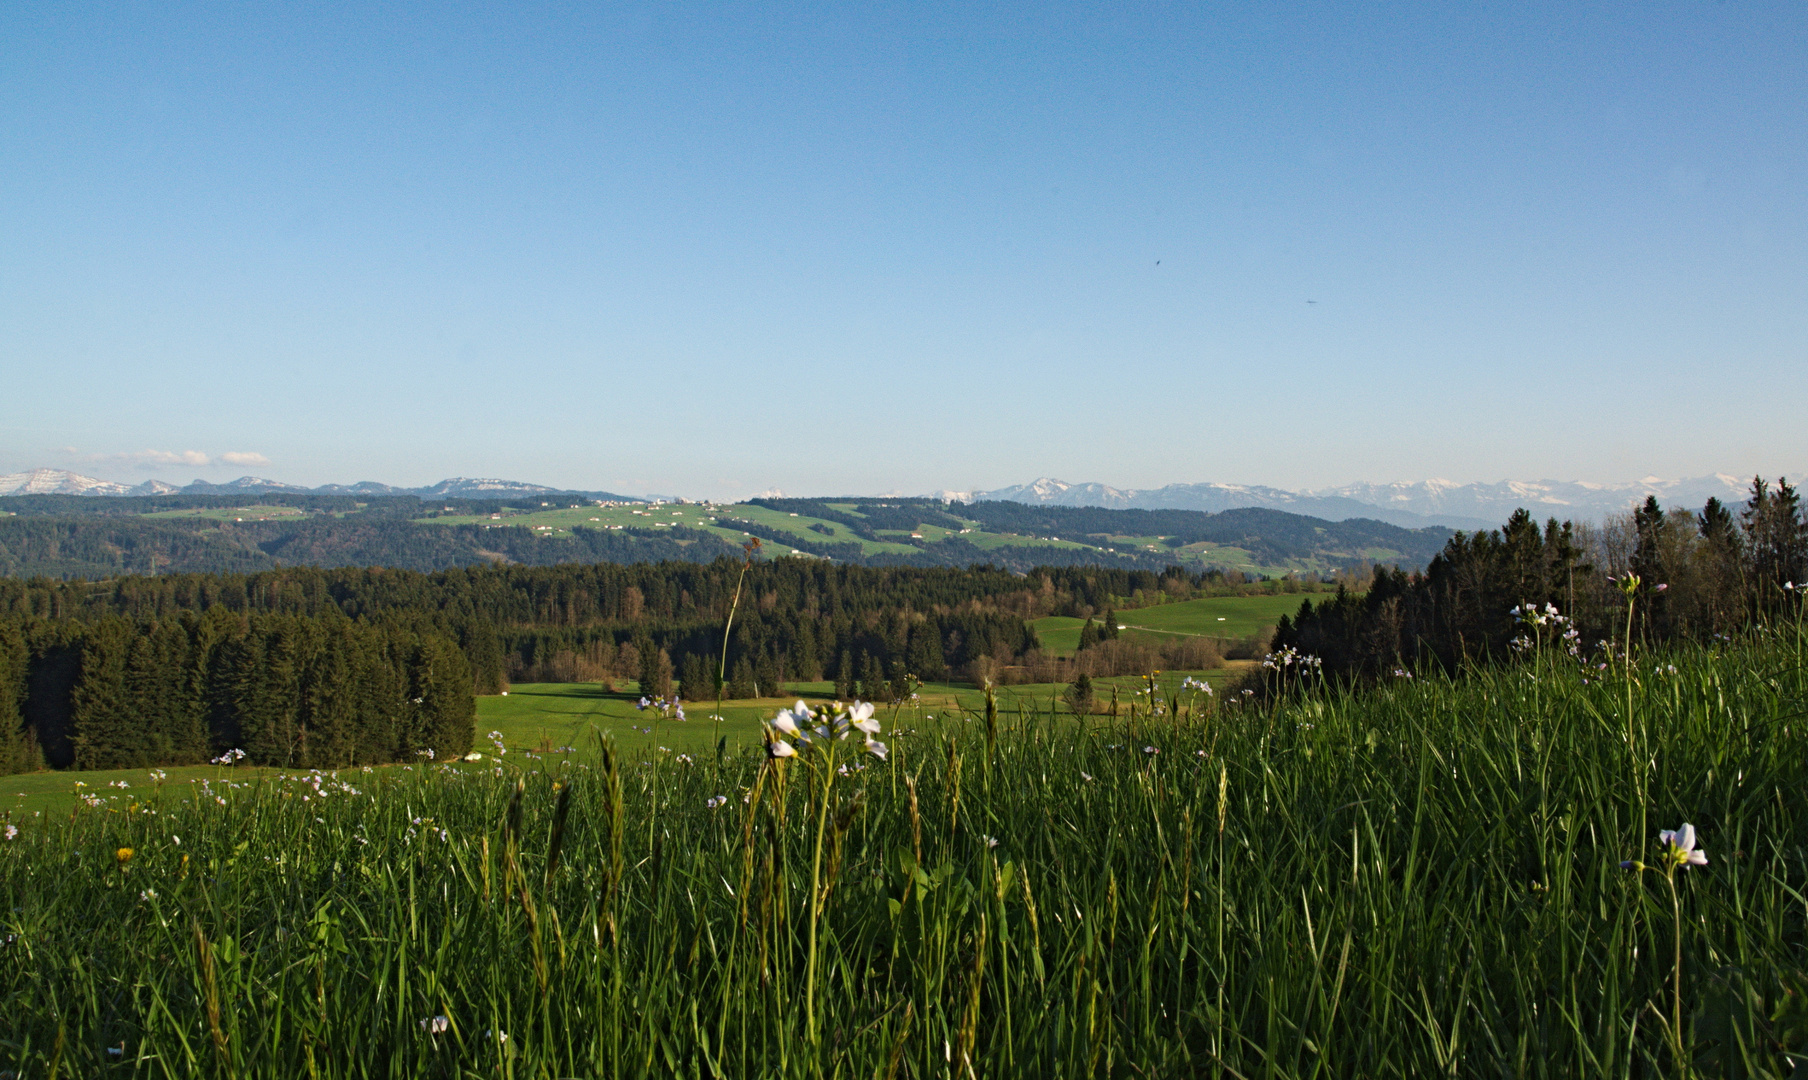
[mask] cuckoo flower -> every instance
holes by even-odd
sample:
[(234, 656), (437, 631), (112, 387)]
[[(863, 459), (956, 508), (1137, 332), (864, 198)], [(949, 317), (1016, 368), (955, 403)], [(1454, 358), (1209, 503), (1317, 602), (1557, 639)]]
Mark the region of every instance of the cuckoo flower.
[(835, 741), (847, 739), (854, 730), (862, 733), (864, 750), (883, 760), (889, 752), (885, 744), (873, 738), (882, 730), (874, 715), (874, 706), (868, 702), (856, 702), (850, 709), (839, 702), (810, 709), (801, 699), (790, 709), (780, 711), (767, 726), (769, 755), (775, 757), (792, 757), (805, 748), (827, 746)]
[(1679, 829), (1660, 831), (1660, 838), (1666, 845), (1664, 857), (1667, 862), (1679, 867), (1707, 865), (1708, 859), (1704, 851), (1696, 847), (1697, 839), (1696, 832), (1692, 824), (1684, 823)]

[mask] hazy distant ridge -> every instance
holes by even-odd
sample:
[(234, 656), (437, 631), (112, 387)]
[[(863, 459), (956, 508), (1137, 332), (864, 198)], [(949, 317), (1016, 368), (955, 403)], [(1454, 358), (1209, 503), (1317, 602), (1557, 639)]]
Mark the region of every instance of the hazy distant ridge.
[(1651, 477), (1629, 483), (1605, 484), (1550, 480), (1460, 484), (1438, 479), (1407, 483), (1381, 484), (1363, 483), (1299, 492), (1263, 486), (1208, 483), (1174, 484), (1155, 489), (1117, 488), (1097, 483), (1070, 483), (1050, 478), (990, 491), (950, 494), (966, 500), (987, 499), (1051, 505), (1146, 509), (1189, 509), (1213, 512), (1242, 507), (1265, 507), (1334, 520), (1365, 517), (1407, 527), (1438, 524), (1465, 529), (1497, 527), (1515, 510), (1523, 507), (1539, 517), (1594, 521), (1627, 510), (1653, 495), (1665, 506), (1700, 507), (1711, 496), (1733, 505), (1744, 500), (1750, 479), (1717, 474), (1674, 481)]

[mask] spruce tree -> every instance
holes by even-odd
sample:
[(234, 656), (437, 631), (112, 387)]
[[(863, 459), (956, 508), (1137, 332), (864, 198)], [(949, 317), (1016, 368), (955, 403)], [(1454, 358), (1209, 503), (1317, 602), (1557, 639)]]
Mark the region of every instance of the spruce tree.
[(651, 698), (670, 698), (673, 693), (673, 668), (669, 653), (664, 649), (649, 645), (642, 653), (640, 670), (639, 689), (642, 695)]
[(1090, 715), (1094, 707), (1094, 690), (1091, 676), (1083, 672), (1068, 686), (1063, 696), (1074, 715)]
[(861, 661), (859, 699), (877, 704), (884, 700), (887, 692), (887, 683), (880, 660), (874, 654), (863, 654)]
[(91, 769), (141, 766), (151, 763), (143, 745), (142, 730), (135, 727), (126, 679), (131, 630), (125, 620), (110, 616), (86, 628), (81, 638), (79, 675), (70, 696), (70, 721), (76, 768)]
[(743, 655), (732, 665), (732, 672), (725, 694), (727, 698), (741, 700), (755, 697), (756, 691), (753, 664)]
[(921, 680), (939, 680), (945, 676), (946, 665), (943, 654), (942, 638), (939, 623), (932, 618), (912, 628), (910, 635), (906, 663), (909, 671)]
[(774, 653), (764, 652), (754, 669), (755, 697), (783, 697), (783, 672), (784, 668), (782, 659)]
[(1100, 636), (1102, 640), (1116, 640), (1119, 635), (1117, 617), (1114, 609), (1107, 608), (1103, 624), (1100, 630)]
[(852, 655), (850, 651), (845, 650), (841, 653), (835, 676), (835, 695), (839, 700), (850, 701), (854, 699), (856, 674)]
[(679, 666), (679, 694), (685, 701), (701, 701), (715, 697), (715, 665), (708, 659), (699, 653), (686, 653)]
[(889, 701), (898, 702), (906, 700), (914, 691), (912, 687), (912, 677), (913, 673), (901, 660), (894, 660), (891, 665), (892, 673), (888, 690)]
[(42, 757), (32, 733), (25, 723), (24, 708), (28, 686), (29, 656), (23, 631), (17, 623), (0, 620), (0, 776), (29, 771), (42, 766)]

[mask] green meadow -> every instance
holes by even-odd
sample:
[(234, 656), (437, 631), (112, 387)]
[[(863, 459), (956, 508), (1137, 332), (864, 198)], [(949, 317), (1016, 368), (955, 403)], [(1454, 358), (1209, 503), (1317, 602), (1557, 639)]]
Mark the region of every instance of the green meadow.
[[(1303, 599), (1318, 599), (1298, 594), (1280, 593), (1271, 595), (1210, 597), (1115, 612), (1122, 636), (1155, 639), (1176, 636), (1239, 639), (1273, 629), (1281, 616), (1296, 613)], [(1060, 655), (1070, 655), (1077, 647), (1084, 620), (1061, 616), (1051, 616), (1031, 621), (1045, 650)]]
[[(535, 769), (596, 760), (600, 737), (608, 737), (624, 756), (649, 761), (678, 754), (714, 756), (718, 738), (731, 755), (761, 746), (763, 724), (800, 698), (813, 705), (833, 701), (833, 686), (825, 682), (792, 684), (784, 697), (723, 702), (721, 726), (714, 724), (715, 701), (687, 703), (684, 720), (637, 708), (638, 694), (630, 680), (625, 689), (607, 690), (595, 683), (520, 683), (505, 694), (477, 698), (478, 752), (487, 763), (495, 756), (488, 732), (499, 732), (514, 761)], [(103, 770), (40, 771), (0, 777), (0, 812), (16, 822), (46, 813), (69, 813), (88, 799), (100, 799), (102, 807), (115, 810), (207, 783), (270, 781), (289, 774), (288, 769), (199, 765)], [(879, 714), (889, 723), (922, 724), (946, 718), (951, 723), (969, 723), (983, 715), (984, 692), (966, 685), (931, 683), (920, 686), (917, 702), (882, 707)], [(1024, 684), (997, 688), (994, 699), (1008, 723), (1020, 716), (1057, 714), (1065, 724), (1074, 720), (1061, 698), (1065, 684)], [(1204, 672), (1163, 672), (1156, 682), (1165, 695), (1178, 693), (1182, 679), (1192, 676), (1220, 687), (1237, 672), (1235, 668)], [(1113, 688), (1128, 702), (1147, 680), (1125, 676), (1097, 680), (1100, 710), (1107, 708)], [(402, 766), (384, 765), (373, 770), (384, 774), (403, 771)], [(474, 771), (489, 765), (473, 763), (459, 767)]]
[(268, 505), (178, 509), (153, 511), (142, 515), (145, 519), (158, 520), (195, 518), (225, 522), (250, 521), (295, 520), (313, 516), (310, 512), (296, 507)]
[[(1356, 691), (1302, 683), (1269, 700), (1129, 695), (1119, 717), (1073, 720), (1022, 696), (989, 711), (963, 689), (933, 718), (880, 713), (881, 759), (855, 739), (818, 741), (769, 759), (733, 717), (741, 745), (722, 754), (629, 749), (620, 698), (552, 686), (485, 701), (484, 718), (523, 737), (499, 758), (284, 777), (227, 772), (8, 820), (0, 842), (0, 1066), (14, 1076), (291, 1077), (1417, 1077), (1424, 1076), (1790, 1078), (1808, 1067), (1808, 736), (1803, 642), (1765, 634), (1712, 649), (1677, 647), (1600, 671), (1553, 651), (1450, 679), (1427, 673)], [(568, 758), (529, 749), (595, 725), (616, 735)]]

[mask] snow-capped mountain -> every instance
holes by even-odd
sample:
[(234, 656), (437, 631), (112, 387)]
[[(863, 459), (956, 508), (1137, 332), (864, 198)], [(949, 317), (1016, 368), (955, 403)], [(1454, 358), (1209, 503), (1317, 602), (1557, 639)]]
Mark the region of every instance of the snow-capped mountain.
[(547, 486), (490, 478), (459, 478), (448, 479), (427, 487), (406, 490), (408, 494), (414, 494), (424, 498), (496, 498), (535, 495), (568, 494), (565, 490)]
[(1653, 476), (1626, 483), (1602, 484), (1548, 480), (1458, 484), (1440, 478), (1413, 483), (1347, 485), (1316, 494), (1333, 494), (1367, 504), (1400, 509), (1434, 518), (1457, 516), (1501, 521), (1516, 509), (1523, 507), (1539, 518), (1551, 517), (1596, 520), (1624, 511), (1654, 496), (1661, 505), (1693, 509), (1701, 507), (1711, 496), (1733, 506), (1746, 499), (1751, 479), (1716, 473), (1705, 477), (1667, 480)]
[(221, 484), (198, 480), (181, 487), (153, 479), (131, 486), (85, 476), (65, 470), (39, 469), (0, 476), (0, 496), (44, 494), (103, 496), (142, 496), (180, 493), (189, 494), (226, 495), (280, 493), (365, 496), (410, 495), (426, 499), (447, 498), (513, 498), (542, 495), (560, 495), (626, 501), (631, 497), (598, 491), (579, 491), (499, 479), (450, 478), (429, 486), (408, 488), (367, 481), (351, 485), (332, 484), (311, 488), (248, 475)]
[(1116, 488), (1096, 483), (1070, 483), (1047, 477), (1022, 485), (981, 492), (942, 492), (937, 495), (955, 501), (1004, 500), (1035, 504), (1151, 509), (1189, 509), (1213, 512), (1244, 507), (1265, 507), (1332, 520), (1369, 518), (1407, 527), (1437, 524), (1461, 529), (1496, 528), (1519, 507), (1537, 516), (1593, 522), (1627, 510), (1654, 495), (1663, 506), (1696, 509), (1713, 496), (1732, 506), (1745, 500), (1750, 481), (1722, 473), (1704, 477), (1674, 480), (1651, 477), (1628, 483), (1606, 484), (1551, 480), (1460, 484), (1438, 478), (1414, 483), (1358, 484), (1298, 492), (1264, 486), (1208, 483), (1175, 484), (1153, 489)]
[(24, 472), (0, 475), (0, 496), (41, 494), (115, 496), (165, 494), (179, 490), (173, 486), (153, 480), (132, 486), (85, 476), (65, 470), (37, 469)]

